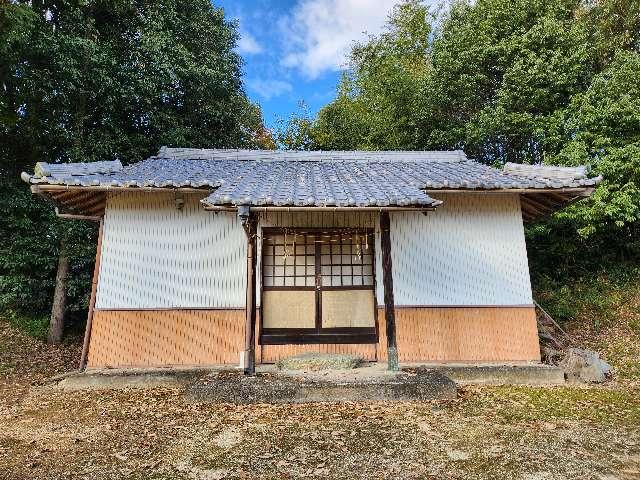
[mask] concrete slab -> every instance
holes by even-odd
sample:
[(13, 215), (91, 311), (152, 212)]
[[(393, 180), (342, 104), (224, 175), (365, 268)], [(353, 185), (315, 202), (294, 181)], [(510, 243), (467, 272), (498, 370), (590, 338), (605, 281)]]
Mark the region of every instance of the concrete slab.
[(359, 355), (341, 354), (333, 354), (313, 352), (310, 352), (282, 358), (275, 365), (281, 370), (308, 370), (315, 371), (337, 369), (354, 369), (360, 366), (363, 362), (363, 358)]
[[(440, 373), (450, 378), (459, 384), (497, 385), (501, 384), (524, 385), (556, 385), (565, 383), (565, 376), (562, 368), (545, 364), (544, 363), (509, 363), (458, 364), (426, 363), (402, 364), (402, 369), (407, 372), (412, 372), (432, 370)], [(393, 376), (395, 373), (387, 371), (387, 364), (382, 362), (370, 362), (353, 369), (332, 369), (316, 371), (312, 370), (279, 370), (283, 375), (298, 376), (319, 380), (344, 381), (351, 379), (380, 378)], [(257, 368), (257, 372), (272, 373), (278, 371), (273, 365), (261, 365)]]
[(257, 365), (256, 372), (260, 374), (268, 374), (272, 375), (276, 374), (291, 377), (297, 377), (320, 381), (331, 381), (340, 382), (357, 381), (369, 379), (392, 378), (398, 375), (398, 372), (389, 371), (386, 363), (369, 362), (365, 362), (360, 364), (357, 368), (327, 368), (320, 370), (313, 368), (298, 368), (292, 369), (280, 368), (279, 365), (267, 364)]
[(187, 385), (219, 369), (205, 368), (163, 368), (133, 369), (93, 369), (82, 372), (77, 372), (66, 376), (53, 385), (54, 388), (65, 390), (104, 389), (119, 389), (136, 388), (141, 389), (163, 387), (178, 387)]
[[(410, 372), (390, 372), (372, 376), (344, 374), (341, 378), (313, 375), (302, 375), (296, 370), (297, 374), (259, 373), (252, 377), (245, 376), (238, 372), (221, 372), (204, 377), (187, 388), (187, 399), (192, 402), (201, 403), (224, 403), (241, 404), (274, 403), (348, 402), (389, 401), (421, 401), (454, 399), (457, 395), (457, 388), (454, 382), (440, 373), (431, 371)], [(352, 372), (355, 370), (347, 370), (343, 372)]]
[(442, 373), (461, 385), (471, 384), (486, 385), (558, 385), (566, 383), (564, 371), (561, 367), (536, 363), (515, 363), (513, 364), (415, 364), (403, 365), (404, 369), (411, 371), (430, 370)]

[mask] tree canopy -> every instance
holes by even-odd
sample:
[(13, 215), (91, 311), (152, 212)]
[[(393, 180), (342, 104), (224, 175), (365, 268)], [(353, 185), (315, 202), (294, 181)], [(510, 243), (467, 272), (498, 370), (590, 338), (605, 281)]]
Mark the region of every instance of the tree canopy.
[(255, 132), (261, 128), (261, 115), (258, 107), (247, 99), (241, 84), (241, 59), (233, 49), (237, 39), (236, 27), (225, 20), (222, 10), (215, 8), (206, 0), (148, 2), (100, 0), (82, 1), (56, 0), (52, 1), (5, 3), (0, 8), (3, 68), (0, 72), (3, 89), (1, 104), (0, 155), (4, 167), (13, 171), (33, 166), (36, 161), (85, 161), (119, 158), (125, 161), (138, 160), (156, 152), (159, 145), (226, 146), (250, 146)]
[[(404, 0), (393, 10), (384, 32), (354, 46), (334, 100), (319, 111), (317, 117), (306, 124), (306, 149), (464, 149), (468, 156), (485, 163), (500, 166), (506, 162), (569, 165), (585, 164), (604, 179), (591, 199), (576, 204), (529, 231), (533, 269), (557, 270), (560, 265), (574, 265), (579, 255), (639, 255), (637, 229), (640, 216), (640, 4), (633, 0), (514, 0), (455, 1), (448, 7), (435, 10), (418, 0)], [(558, 253), (551, 259), (548, 252)]]
[(270, 141), (263, 128), (261, 110), (246, 97), (241, 80), (241, 59), (234, 49), (238, 37), (236, 25), (225, 20), (223, 12), (206, 0), (144, 2), (136, 0), (25, 0), (0, 3), (0, 192), (0, 309), (7, 311), (46, 315), (52, 297), (57, 253), (63, 244), (72, 258), (72, 275), (68, 287), (71, 313), (86, 309), (91, 267), (95, 250), (95, 227), (57, 221), (50, 206), (32, 196), (18, 178), (21, 170), (32, 170), (36, 161), (59, 162), (121, 159), (125, 163), (146, 158), (163, 145), (201, 147), (252, 147)]

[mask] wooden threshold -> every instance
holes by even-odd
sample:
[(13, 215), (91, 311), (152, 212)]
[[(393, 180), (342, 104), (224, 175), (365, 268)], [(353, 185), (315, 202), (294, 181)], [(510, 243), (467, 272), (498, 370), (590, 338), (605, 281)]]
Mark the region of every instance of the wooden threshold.
[(325, 334), (319, 333), (310, 333), (302, 335), (296, 334), (269, 334), (261, 333), (259, 340), (259, 345), (299, 345), (322, 344), (374, 344), (378, 343), (378, 337), (375, 333), (363, 334), (345, 334), (331, 333)]

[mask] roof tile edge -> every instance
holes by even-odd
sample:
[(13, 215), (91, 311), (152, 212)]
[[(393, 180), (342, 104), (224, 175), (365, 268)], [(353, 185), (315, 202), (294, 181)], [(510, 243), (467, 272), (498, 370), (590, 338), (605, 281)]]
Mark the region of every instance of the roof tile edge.
[(163, 146), (159, 150), (157, 155), (152, 159), (191, 160), (211, 160), (260, 161), (369, 161), (413, 162), (420, 161), (439, 163), (456, 163), (469, 160), (463, 150), (423, 151), (403, 151), (399, 150), (373, 151), (358, 150), (350, 151), (305, 151), (283, 150), (233, 149), (180, 148)]

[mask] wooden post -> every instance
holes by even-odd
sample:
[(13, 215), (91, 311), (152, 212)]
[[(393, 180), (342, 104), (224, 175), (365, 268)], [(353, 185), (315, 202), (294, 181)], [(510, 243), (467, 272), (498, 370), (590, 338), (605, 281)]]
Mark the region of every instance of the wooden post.
[(79, 369), (82, 370), (86, 369), (92, 326), (92, 321), (95, 305), (99, 273), (100, 265), (103, 230), (103, 220), (100, 219), (95, 260), (90, 300), (84, 339)]
[(388, 212), (383, 211), (380, 213), (381, 245), (384, 295), (387, 346), (388, 369), (391, 371), (399, 371), (399, 366), (396, 339), (395, 310), (394, 303), (391, 250), (390, 229), (390, 218)]
[(247, 253), (246, 300), (245, 309), (246, 319), (245, 328), (244, 375), (255, 375), (255, 341), (256, 319), (256, 253), (257, 219), (248, 206), (240, 206), (238, 209), (238, 215), (240, 218), (247, 237)]

